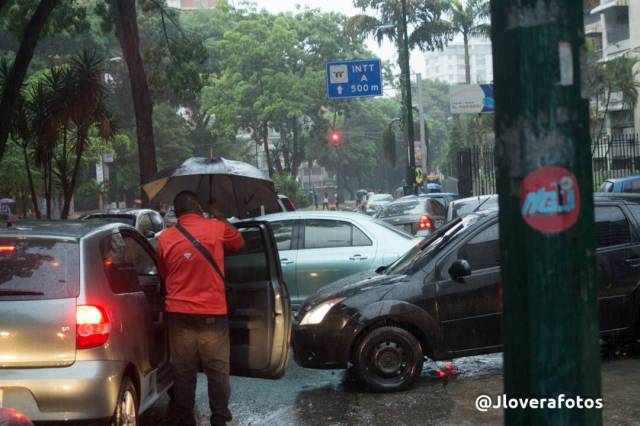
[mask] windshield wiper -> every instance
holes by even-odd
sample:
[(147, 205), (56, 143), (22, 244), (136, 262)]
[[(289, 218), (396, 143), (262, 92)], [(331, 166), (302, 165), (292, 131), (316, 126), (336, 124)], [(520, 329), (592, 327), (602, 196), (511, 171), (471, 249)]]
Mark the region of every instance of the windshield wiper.
[(444, 244), (445, 244), (455, 235), (465, 226), (461, 223), (456, 226), (453, 229), (443, 236), (441, 241), (440, 241), (436, 247), (436, 250), (440, 249)]
[(20, 290), (4, 289), (0, 289), (0, 296), (4, 296), (6, 295), (10, 296), (23, 295), (28, 295), (41, 296), (45, 293), (34, 291)]

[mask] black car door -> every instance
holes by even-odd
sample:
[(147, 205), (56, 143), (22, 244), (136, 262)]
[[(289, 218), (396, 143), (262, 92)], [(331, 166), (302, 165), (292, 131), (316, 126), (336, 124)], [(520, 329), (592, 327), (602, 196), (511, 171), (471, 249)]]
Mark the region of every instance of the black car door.
[[(499, 237), (498, 224), (494, 222), (486, 226), (481, 230), (460, 243), (438, 263), (437, 270), (439, 280), (436, 284), (436, 299), (438, 316), (446, 346), (456, 357), (461, 355), (495, 351), (501, 344), (502, 290), (500, 267)], [(449, 269), (456, 260), (466, 260), (471, 268), (471, 275), (463, 278), (463, 282), (455, 281), (449, 274)]]
[(283, 376), (287, 365), (291, 330), (291, 311), (289, 295), (282, 274), (276, 242), (269, 222), (259, 221), (249, 221), (235, 224), (245, 239), (245, 248), (238, 252), (229, 252), (225, 254), (225, 271), (226, 281), (233, 294), (232, 298), (235, 309), (230, 313), (229, 320), (231, 344), (231, 372), (235, 375), (275, 379)]
[(636, 287), (640, 281), (640, 243), (632, 230), (630, 223), (620, 205), (598, 205), (595, 209), (595, 217), (597, 249), (597, 259), (599, 278), (600, 330), (606, 333), (615, 333), (623, 331), (631, 325), (633, 304), (629, 296)]

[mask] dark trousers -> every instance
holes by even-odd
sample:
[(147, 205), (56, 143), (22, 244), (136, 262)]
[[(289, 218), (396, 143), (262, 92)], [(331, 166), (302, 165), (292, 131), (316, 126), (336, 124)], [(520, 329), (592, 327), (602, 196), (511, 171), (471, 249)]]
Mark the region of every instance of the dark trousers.
[(223, 425), (232, 418), (228, 405), (230, 395), (229, 372), (229, 365), (230, 347), (228, 321), (227, 316), (212, 316), (168, 313), (168, 327), (171, 363), (175, 373), (172, 396), (176, 418), (176, 423), (180, 425), (195, 425), (194, 409), (197, 373), (200, 368), (207, 375), (209, 404), (211, 411), (211, 426)]

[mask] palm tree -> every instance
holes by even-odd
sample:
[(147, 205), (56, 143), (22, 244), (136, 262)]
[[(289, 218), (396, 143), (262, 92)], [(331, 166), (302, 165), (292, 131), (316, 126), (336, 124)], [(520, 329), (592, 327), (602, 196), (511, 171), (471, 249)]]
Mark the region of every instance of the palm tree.
[(597, 99), (604, 96), (604, 108), (602, 112), (600, 128), (597, 134), (598, 136), (602, 135), (607, 115), (609, 111), (612, 96), (615, 92), (621, 94), (622, 100), (622, 104), (629, 109), (633, 109), (637, 103), (638, 99), (638, 90), (640, 87), (640, 82), (638, 82), (638, 71), (634, 68), (639, 61), (637, 58), (629, 56), (622, 56), (603, 63), (598, 63), (593, 70), (594, 77), (590, 77), (597, 85), (595, 90), (598, 90)]
[(489, 2), (486, 0), (468, 0), (464, 3), (460, 0), (452, 0), (450, 9), (451, 25), (454, 32), (462, 35), (463, 39), (465, 54), (465, 76), (467, 85), (471, 83), (471, 71), (470, 66), (469, 43), (471, 38), (477, 36), (489, 37), (490, 32), (490, 25), (486, 23), (490, 15)]
[[(56, 169), (64, 200), (61, 215), (61, 219), (67, 219), (69, 212), (72, 198), (77, 182), (77, 177), (82, 157), (90, 141), (89, 135), (91, 129), (95, 127), (102, 139), (110, 139), (113, 135), (113, 127), (111, 118), (105, 107), (106, 89), (102, 66), (103, 60), (95, 53), (84, 52), (72, 59), (69, 69), (67, 87), (59, 92), (58, 105), (62, 106), (59, 116), (63, 131), (62, 148)], [(66, 131), (71, 127), (75, 130), (75, 141), (68, 143)]]
[[(443, 18), (448, 8), (448, 3), (442, 0), (407, 0), (407, 22), (413, 26), (413, 30), (408, 35), (410, 48), (419, 47), (424, 50), (442, 49), (451, 36), (451, 28), (448, 22)], [(400, 34), (399, 30), (402, 20), (402, 9), (400, 0), (381, 1), (377, 0), (354, 0), (354, 5), (365, 11), (369, 9), (377, 12), (378, 17), (365, 13), (353, 16), (345, 22), (345, 31), (355, 35), (373, 35), (380, 45), (385, 38), (395, 43), (400, 51)]]

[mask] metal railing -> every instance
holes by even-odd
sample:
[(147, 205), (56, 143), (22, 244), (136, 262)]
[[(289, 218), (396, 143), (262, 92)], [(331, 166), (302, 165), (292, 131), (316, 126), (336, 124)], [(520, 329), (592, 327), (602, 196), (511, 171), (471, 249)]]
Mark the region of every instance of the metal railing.
[[(604, 180), (633, 175), (640, 175), (640, 140), (637, 134), (622, 133), (592, 138), (591, 142), (592, 152), (592, 166), (594, 190), (598, 189)], [(475, 146), (459, 150), (452, 162), (444, 168), (445, 174), (458, 179), (458, 191), (461, 197), (491, 194), (496, 192), (496, 178), (493, 146), (479, 147)]]

